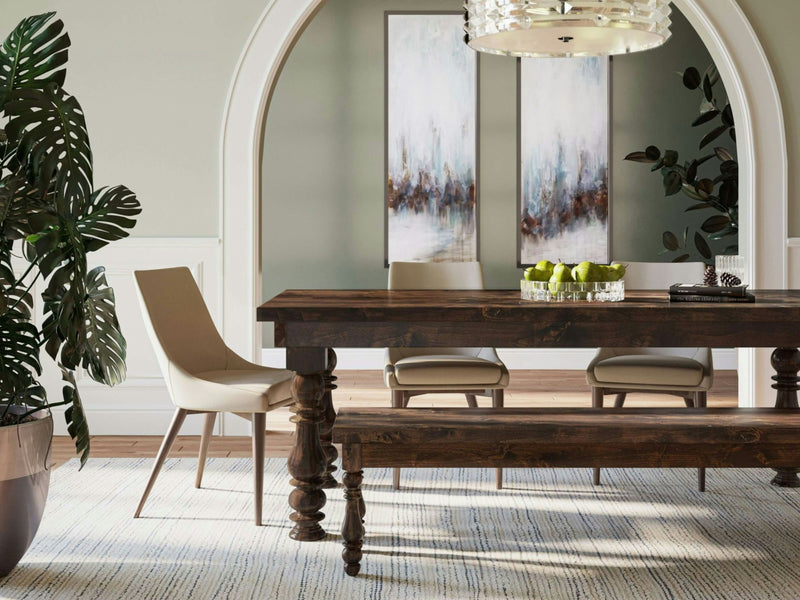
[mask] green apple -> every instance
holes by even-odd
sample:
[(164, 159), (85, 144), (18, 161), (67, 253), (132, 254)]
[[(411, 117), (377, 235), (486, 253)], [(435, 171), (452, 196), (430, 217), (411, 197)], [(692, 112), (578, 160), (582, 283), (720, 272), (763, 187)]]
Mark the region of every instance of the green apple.
[(566, 264), (560, 262), (554, 266), (553, 273), (549, 280), (549, 284), (548, 287), (551, 293), (555, 294), (564, 287), (560, 284), (574, 282), (570, 269)]

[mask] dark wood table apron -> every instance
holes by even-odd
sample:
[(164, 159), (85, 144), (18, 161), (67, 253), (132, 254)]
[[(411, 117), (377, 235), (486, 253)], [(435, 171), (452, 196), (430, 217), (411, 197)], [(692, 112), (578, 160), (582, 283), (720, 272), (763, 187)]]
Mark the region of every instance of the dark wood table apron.
[[(292, 388), (297, 439), (287, 464), (294, 488), (289, 499), (295, 525), (289, 536), (300, 541), (319, 540), (326, 535), (321, 523), (326, 499), (324, 488), (336, 487), (333, 462), (338, 456), (330, 438), (335, 415), (330, 392), (335, 388), (335, 347), (489, 347), (514, 348), (661, 347), (773, 347), (772, 364), (775, 369), (776, 408), (797, 408), (798, 373), (800, 366), (800, 291), (756, 291), (756, 304), (669, 303), (666, 293), (627, 291), (625, 301), (617, 303), (534, 303), (520, 300), (518, 291), (287, 290), (257, 308), (258, 321), (275, 323), (275, 346), (286, 347), (287, 368), (295, 372)], [(800, 487), (796, 469), (777, 469), (774, 485)]]

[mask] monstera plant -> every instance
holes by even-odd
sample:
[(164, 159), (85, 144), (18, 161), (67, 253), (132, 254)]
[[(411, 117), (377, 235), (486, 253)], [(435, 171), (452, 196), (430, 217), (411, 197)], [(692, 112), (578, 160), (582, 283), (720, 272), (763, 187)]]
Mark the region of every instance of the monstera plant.
[[(694, 231), (693, 242), (694, 248), (704, 260), (711, 261), (712, 251), (709, 241), (728, 240), (721, 254), (736, 254), (738, 230), (738, 163), (735, 157), (735, 127), (731, 105), (726, 102), (722, 107), (715, 95), (714, 87), (720, 80), (717, 69), (711, 64), (702, 76), (696, 67), (689, 67), (681, 75), (683, 85), (690, 90), (699, 90), (701, 98), (698, 117), (691, 123), (692, 127), (708, 127), (699, 142), (698, 151), (714, 146), (712, 150), (698, 157), (680, 163), (678, 151), (662, 150), (653, 144), (642, 151), (633, 152), (625, 156), (625, 160), (654, 164), (652, 171), (660, 171), (666, 198), (680, 194), (694, 202), (683, 211), (707, 210), (715, 213), (705, 218), (700, 228), (704, 234)], [(666, 252), (677, 252), (674, 262), (681, 262), (689, 259), (693, 251), (689, 244), (690, 230), (687, 225), (681, 237), (670, 230), (662, 233), (662, 243)], [(727, 138), (734, 146), (733, 151), (720, 142)], [(717, 169), (708, 168), (714, 163)]]
[[(76, 382), (75, 371), (82, 367), (92, 379), (111, 386), (125, 380), (126, 345), (116, 314), (113, 290), (108, 286), (103, 267), (87, 268), (87, 255), (127, 235), (141, 209), (135, 195), (123, 185), (94, 189), (91, 147), (83, 111), (78, 101), (63, 88), (70, 41), (62, 22), (49, 13), (23, 19), (0, 46), (0, 263), (0, 497), (0, 577), (11, 570), (30, 545), (41, 518), (49, 484), (48, 458), (53, 426), (49, 408), (65, 405), (67, 428), (76, 445), (82, 467), (90, 450), (89, 431)], [(38, 380), (42, 374), (41, 349), (57, 363), (65, 383), (60, 397), (53, 401)], [(32, 291), (41, 290), (43, 315), (37, 316)]]
[[(53, 20), (54, 12), (23, 19), (5, 40), (0, 50), (0, 123), (6, 123), (0, 135), (0, 335), (3, 341), (0, 356), (0, 417), (2, 424), (17, 423), (43, 407), (66, 406), (68, 428), (84, 463), (89, 453), (89, 433), (74, 374), (77, 368), (84, 368), (92, 379), (112, 386), (125, 378), (126, 344), (116, 316), (113, 290), (107, 284), (103, 266), (88, 270), (87, 255), (127, 235), (141, 209), (134, 193), (122, 185), (94, 189), (92, 155), (84, 114), (76, 98), (64, 89), (69, 40), (61, 20)], [(41, 373), (40, 351), (41, 347), (58, 363), (65, 382), (61, 399), (48, 401), (46, 391), (36, 380)], [(35, 284), (40, 285), (44, 317), (39, 328), (32, 317), (34, 304), (31, 292)]]

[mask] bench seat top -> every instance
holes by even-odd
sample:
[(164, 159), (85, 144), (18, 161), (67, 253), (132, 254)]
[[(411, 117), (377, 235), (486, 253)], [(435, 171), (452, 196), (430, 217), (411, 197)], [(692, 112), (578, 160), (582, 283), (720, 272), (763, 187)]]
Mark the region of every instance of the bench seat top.
[(478, 441), (485, 443), (547, 443), (593, 445), (639, 443), (717, 444), (781, 443), (796, 444), (800, 443), (800, 410), (768, 408), (706, 408), (700, 409), (672, 408), (586, 408), (344, 408), (339, 411), (333, 429), (333, 442), (348, 444), (461, 444)]

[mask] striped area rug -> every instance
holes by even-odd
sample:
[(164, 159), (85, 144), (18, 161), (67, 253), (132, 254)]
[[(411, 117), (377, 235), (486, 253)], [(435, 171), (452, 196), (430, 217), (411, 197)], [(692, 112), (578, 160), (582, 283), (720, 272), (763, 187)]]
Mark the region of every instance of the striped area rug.
[(694, 470), (605, 470), (603, 487), (592, 487), (590, 469), (548, 470), (506, 469), (506, 490), (493, 489), (494, 470), (403, 470), (403, 491), (393, 492), (389, 470), (365, 471), (366, 536), (361, 576), (352, 579), (343, 574), (339, 531), (343, 517), (342, 490), (330, 490), (325, 522), (330, 537), (319, 543), (298, 543), (288, 539), (288, 481), (284, 460), (267, 460), (264, 527), (252, 525), (251, 462), (243, 459), (210, 459), (203, 489), (193, 489), (194, 459), (168, 460), (140, 520), (131, 519), (152, 462), (144, 459), (95, 459), (79, 474), (75, 460), (55, 471), (44, 521), (34, 545), (15, 571), (0, 583), (2, 599), (280, 599), (549, 599), (571, 598), (624, 599), (800, 599), (800, 490), (775, 489), (767, 484), (770, 473), (764, 470), (708, 470), (708, 493), (696, 492)]

